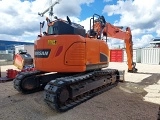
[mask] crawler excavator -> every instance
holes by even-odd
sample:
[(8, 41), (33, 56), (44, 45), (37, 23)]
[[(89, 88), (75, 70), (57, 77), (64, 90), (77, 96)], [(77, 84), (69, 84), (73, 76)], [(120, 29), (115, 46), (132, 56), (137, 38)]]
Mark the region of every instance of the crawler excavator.
[(36, 71), (25, 72), (18, 74), (14, 80), (14, 88), (20, 92), (25, 93), (30, 93), (38, 91), (44, 89), (44, 99), (47, 104), (54, 109), (60, 112), (62, 112), (72, 108), (77, 105), (117, 85), (119, 81), (124, 81), (124, 71), (120, 71), (116, 69), (103, 69), (108, 67), (109, 63), (109, 49), (106, 41), (102, 39), (102, 35), (106, 37), (111, 37), (121, 39), (125, 41), (126, 45), (126, 49), (128, 60), (128, 72), (138, 72), (133, 62), (132, 45), (132, 38), (131, 31), (128, 26), (124, 32), (120, 27), (114, 26), (106, 22), (104, 17), (96, 14), (94, 14), (90, 21), (90, 30), (86, 33), (84, 27), (76, 23), (71, 22), (70, 18), (67, 15), (67, 20), (63, 20), (56, 17), (56, 20), (52, 21), (47, 19), (48, 28), (47, 32), (43, 32), (44, 35), (40, 34), (35, 42), (35, 65)]

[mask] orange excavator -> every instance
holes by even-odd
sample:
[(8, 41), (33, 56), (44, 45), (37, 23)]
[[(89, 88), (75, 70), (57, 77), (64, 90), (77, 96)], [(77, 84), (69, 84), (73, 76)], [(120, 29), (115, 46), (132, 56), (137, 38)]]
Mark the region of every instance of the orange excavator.
[[(47, 32), (43, 32), (43, 36), (40, 32), (40, 34), (35, 42), (35, 57), (34, 59), (36, 71), (24, 72), (18, 74), (14, 80), (14, 88), (20, 92), (25, 93), (30, 93), (45, 89), (44, 90), (44, 99), (47, 104), (54, 109), (60, 112), (62, 112), (72, 108), (77, 105), (117, 85), (119, 82), (124, 80), (124, 71), (120, 71), (116, 69), (103, 69), (108, 67), (109, 63), (109, 49), (107, 43), (107, 36), (111, 37), (121, 39), (125, 41), (128, 60), (128, 72), (137, 72), (137, 69), (135, 67), (135, 63), (133, 63), (132, 40), (131, 30), (127, 27), (125, 32), (119, 27), (114, 26), (106, 22), (103, 16), (101, 16), (94, 14), (90, 21), (90, 30), (86, 33), (84, 27), (76, 23), (71, 22), (68, 16), (66, 21), (61, 19), (56, 18), (53, 22), (46, 18), (48, 24), (48, 28)], [(106, 37), (106, 41), (102, 39), (102, 35)], [(44, 22), (39, 24), (43, 27)]]

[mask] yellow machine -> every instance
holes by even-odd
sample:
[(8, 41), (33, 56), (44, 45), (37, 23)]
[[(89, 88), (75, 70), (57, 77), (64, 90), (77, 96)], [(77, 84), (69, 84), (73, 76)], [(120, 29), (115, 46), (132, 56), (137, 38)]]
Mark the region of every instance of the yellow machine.
[(28, 67), (32, 67), (32, 69), (34, 65), (33, 64), (33, 59), (30, 54), (28, 54), (26, 50), (19, 50), (19, 53), (15, 54), (14, 56), (13, 65), (14, 65), (19, 69), (21, 70), (27, 68)]

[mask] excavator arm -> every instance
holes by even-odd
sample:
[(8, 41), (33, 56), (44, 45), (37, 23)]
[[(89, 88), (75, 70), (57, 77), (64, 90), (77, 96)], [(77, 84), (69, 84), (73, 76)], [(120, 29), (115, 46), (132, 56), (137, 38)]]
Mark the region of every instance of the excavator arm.
[[(101, 39), (101, 35), (105, 36), (107, 41), (107, 37), (118, 38), (116, 39), (124, 40), (126, 48), (127, 57), (128, 67), (128, 72), (137, 72), (137, 69), (135, 68), (136, 64), (133, 61), (133, 45), (132, 38), (131, 29), (128, 27), (125, 28), (125, 32), (123, 29), (122, 31), (123, 27), (121, 27), (115, 26), (111, 24), (106, 22), (103, 16), (100, 16), (96, 14), (94, 14), (93, 18), (92, 22), (93, 20), (93, 29), (89, 31), (92, 31), (92, 36), (96, 37), (100, 39)], [(98, 19), (95, 20), (94, 17), (95, 15), (98, 16)]]

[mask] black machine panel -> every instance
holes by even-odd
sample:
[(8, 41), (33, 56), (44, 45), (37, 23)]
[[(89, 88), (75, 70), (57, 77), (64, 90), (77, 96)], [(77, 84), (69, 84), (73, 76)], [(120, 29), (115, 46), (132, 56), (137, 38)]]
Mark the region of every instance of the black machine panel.
[(85, 37), (85, 33), (86, 33), (84, 28), (82, 28), (84, 27), (78, 24), (74, 23), (69, 24), (67, 21), (58, 21), (60, 20), (56, 21), (53, 25), (54, 26), (49, 26), (48, 33), (49, 34), (58, 35), (67, 34), (80, 35)]
[(24, 67), (28, 66), (29, 65), (33, 65), (33, 59), (30, 54), (26, 53), (24, 54), (19, 54), (24, 61)]

